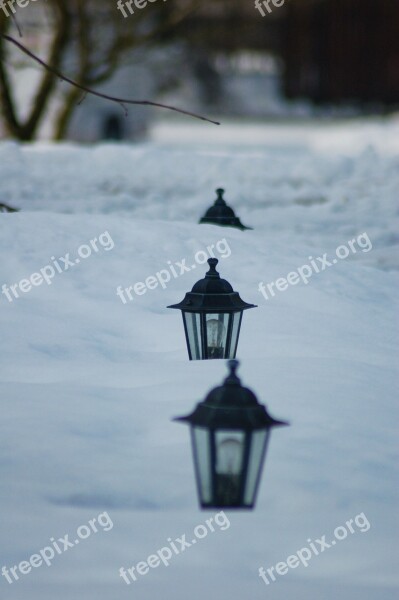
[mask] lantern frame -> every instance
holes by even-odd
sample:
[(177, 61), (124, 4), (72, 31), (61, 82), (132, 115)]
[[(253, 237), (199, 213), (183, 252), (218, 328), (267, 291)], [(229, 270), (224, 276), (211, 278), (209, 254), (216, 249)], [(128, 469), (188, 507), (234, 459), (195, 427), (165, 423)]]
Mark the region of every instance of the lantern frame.
[[(199, 403), (191, 414), (173, 420), (190, 424), (193, 457), (199, 503), (202, 509), (253, 509), (255, 505), (271, 431), (275, 427), (289, 425), (286, 421), (277, 420), (270, 416), (264, 405), (260, 404), (252, 391), (242, 386), (236, 372), (239, 362), (231, 359), (228, 363), (230, 371), (222, 386), (212, 389), (203, 402)], [(219, 467), (222, 449), (217, 447), (217, 436), (227, 432), (242, 436), (243, 441), (239, 461), (239, 467), (237, 472), (224, 473)], [(201, 442), (197, 434), (206, 435), (201, 451)], [(199, 455), (207, 449), (207, 459)], [(234, 441), (234, 437), (227, 440)]]
[[(216, 270), (217, 258), (208, 259), (209, 270), (203, 279), (199, 280), (185, 296), (182, 302), (167, 307), (181, 310), (188, 353), (190, 360), (224, 359), (235, 358), (241, 329), (243, 311), (257, 306), (244, 302), (239, 295), (226, 280), (220, 278), (220, 274)], [(217, 329), (217, 339), (209, 340), (209, 328), (211, 320), (218, 322), (212, 324), (211, 328)]]

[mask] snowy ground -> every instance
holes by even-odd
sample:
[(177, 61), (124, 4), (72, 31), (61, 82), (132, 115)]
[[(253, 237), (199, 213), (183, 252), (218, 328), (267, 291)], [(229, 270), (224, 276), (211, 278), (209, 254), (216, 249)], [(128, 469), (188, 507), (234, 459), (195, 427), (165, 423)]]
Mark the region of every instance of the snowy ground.
[[(10, 584), (1, 576), (0, 597), (5, 600), (48, 599), (120, 600), (133, 596), (144, 600), (226, 598), (325, 600), (390, 600), (397, 596), (397, 467), (395, 441), (398, 336), (397, 332), (399, 145), (399, 121), (394, 120), (311, 125), (189, 126), (159, 124), (151, 142), (136, 146), (19, 145), (8, 142), (0, 143), (0, 201), (23, 209), (20, 213), (0, 214), (1, 284), (13, 285), (69, 253), (76, 260), (78, 248), (108, 231), (97, 251), (70, 268), (9, 302), (5, 294), (0, 294), (1, 342), (1, 458), (0, 567), (17, 565), (67, 533), (74, 541), (78, 527), (107, 510), (113, 524), (55, 558), (51, 567), (39, 566)], [(119, 568), (135, 565), (185, 533), (191, 541), (194, 528), (212, 516), (197, 509), (188, 430), (170, 419), (186, 412), (226, 375), (224, 361), (188, 362), (180, 315), (164, 307), (179, 300), (206, 269), (201, 266), (124, 304), (116, 294), (116, 286), (128, 287), (185, 258), (191, 267), (195, 253), (213, 244), (222, 250), (218, 268), (245, 300), (259, 305), (245, 314), (239, 347), (240, 375), (276, 417), (291, 420), (291, 427), (274, 432), (254, 513), (228, 513), (230, 528), (216, 531), (171, 560), (170, 567), (158, 566), (128, 586), (119, 575)], [(372, 527), (362, 533), (360, 529), (310, 561), (309, 566), (292, 569), (267, 587), (258, 574), (259, 567), (270, 568), (323, 535), (331, 542), (334, 529), (363, 512)], [(271, 283), (326, 253), (333, 258), (337, 247), (363, 234), (372, 242), (321, 273), (266, 300), (258, 290), (259, 282)], [(214, 198), (215, 187), (226, 187), (228, 200), (251, 231), (243, 232), (195, 224)]]

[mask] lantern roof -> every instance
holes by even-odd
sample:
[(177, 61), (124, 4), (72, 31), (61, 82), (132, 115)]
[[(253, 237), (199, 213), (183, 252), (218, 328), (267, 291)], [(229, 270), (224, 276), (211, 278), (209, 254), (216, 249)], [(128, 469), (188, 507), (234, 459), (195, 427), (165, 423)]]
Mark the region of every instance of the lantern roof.
[(227, 280), (221, 278), (219, 272), (217, 272), (216, 267), (218, 263), (218, 259), (214, 258), (210, 258), (208, 261), (209, 269), (204, 278), (195, 283), (191, 291), (192, 293), (213, 294), (219, 294), (234, 293), (233, 287), (231, 285)]
[(216, 189), (217, 197), (213, 205), (207, 210), (205, 214), (200, 220), (200, 224), (215, 224), (223, 226), (230, 226), (243, 230), (252, 229), (243, 225), (240, 220), (235, 214), (233, 209), (229, 207), (223, 197), (225, 190), (221, 188)]
[(234, 312), (248, 309), (256, 307), (256, 305), (247, 303), (242, 300), (237, 292), (234, 291), (230, 283), (226, 280), (221, 278), (219, 273), (215, 270), (219, 260), (211, 257), (208, 261), (209, 269), (204, 278), (196, 282), (191, 291), (186, 294), (182, 302), (167, 307), (192, 312), (196, 312), (200, 311), (209, 312)]
[(204, 427), (210, 429), (233, 429), (246, 430), (269, 429), (273, 427), (288, 425), (287, 422), (274, 419), (268, 412), (265, 406), (259, 403), (254, 393), (248, 388), (244, 387), (236, 373), (239, 364), (238, 360), (229, 360), (228, 365), (230, 372), (222, 385), (215, 388), (210, 391), (203, 402), (199, 403), (193, 412), (189, 415), (174, 420), (188, 423), (194, 426)]

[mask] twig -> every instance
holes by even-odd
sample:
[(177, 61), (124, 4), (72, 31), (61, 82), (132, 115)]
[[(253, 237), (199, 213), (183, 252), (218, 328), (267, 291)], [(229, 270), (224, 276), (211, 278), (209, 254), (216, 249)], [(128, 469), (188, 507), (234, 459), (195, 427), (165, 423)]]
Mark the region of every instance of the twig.
[(133, 100), (114, 97), (94, 90), (78, 83), (66, 76), (56, 69), (48, 65), (42, 60), (19, 42), (7, 34), (0, 33), (1, 37), (13, 44), (48, 71), (52, 73), (59, 78), (89, 94), (123, 105), (127, 104), (138, 105), (144, 105), (167, 109), (173, 111), (195, 118), (217, 125), (220, 125), (220, 123), (194, 113), (168, 105), (146, 100)]
[(19, 35), (22, 39), (23, 35), (22, 30), (19, 24), (17, 19), (14, 14), (15, 13), (11, 13), (12, 20), (13, 20), (18, 32)]
[(85, 99), (87, 95), (87, 94), (85, 91), (82, 96), (79, 101), (78, 100), (77, 106), (80, 106), (83, 102)]

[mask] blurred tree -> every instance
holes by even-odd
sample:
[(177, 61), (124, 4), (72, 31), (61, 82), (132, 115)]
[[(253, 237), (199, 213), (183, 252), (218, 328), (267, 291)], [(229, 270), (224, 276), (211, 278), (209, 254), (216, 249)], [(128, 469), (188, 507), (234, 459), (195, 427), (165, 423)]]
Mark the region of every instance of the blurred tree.
[[(7, 34), (13, 25), (21, 26), (23, 39), (36, 44), (41, 58), (54, 69), (62, 72), (82, 86), (92, 88), (107, 82), (125, 60), (132, 48), (160, 39), (198, 6), (199, 0), (169, 0), (167, 4), (163, 2), (156, 2), (141, 10), (135, 9), (133, 17), (126, 7), (127, 19), (117, 7), (116, 0), (46, 0), (48, 2), (31, 4), (21, 10), (17, 8), (15, 18), (4, 10), (0, 10), (0, 33)], [(0, 82), (1, 120), (3, 127), (14, 138), (26, 141), (35, 139), (39, 128), (53, 98), (60, 90), (58, 78), (51, 72), (43, 70), (32, 94), (29, 110), (24, 117), (20, 116), (17, 104), (16, 80), (13, 76), (13, 69), (33, 64), (21, 61), (21, 56), (7, 46), (7, 42), (0, 36)], [(82, 91), (72, 86), (62, 86), (59, 107), (53, 119), (54, 139), (60, 139), (64, 137), (73, 112), (82, 96)]]

